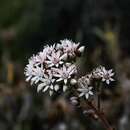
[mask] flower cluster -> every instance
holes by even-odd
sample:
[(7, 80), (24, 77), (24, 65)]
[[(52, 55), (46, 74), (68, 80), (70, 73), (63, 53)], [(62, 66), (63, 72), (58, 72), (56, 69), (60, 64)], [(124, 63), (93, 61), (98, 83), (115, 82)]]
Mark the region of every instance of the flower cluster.
[(60, 43), (49, 46), (48, 45), (44, 47), (44, 49), (36, 55), (34, 55), (29, 59), (29, 63), (26, 65), (25, 70), (26, 81), (28, 82), (29, 80), (31, 83), (31, 85), (36, 84), (37, 85), (37, 89), (38, 93), (40, 91), (46, 92), (48, 90), (50, 95), (52, 95), (54, 91), (58, 91), (59, 89), (63, 89), (63, 91), (67, 91), (65, 90), (69, 88), (68, 87), (77, 83), (76, 78), (77, 68), (75, 64), (74, 63), (76, 58), (81, 55), (81, 54), (84, 50), (84, 46), (81, 46), (81, 48), (79, 43), (75, 43), (69, 40), (65, 39), (66, 40), (61, 40)]
[(102, 81), (108, 83), (106, 84), (110, 84), (111, 81), (115, 81), (114, 80), (112, 77), (114, 76), (114, 73), (112, 69), (108, 70), (105, 70), (107, 69), (103, 66), (101, 66), (97, 67), (97, 68), (93, 70), (92, 74), (93, 78), (97, 79), (101, 79)]
[(87, 98), (88, 100), (89, 96), (93, 95), (92, 89), (94, 89), (91, 85), (94, 80), (97, 80), (95, 81), (100, 80), (98, 81), (106, 82), (106, 84), (110, 84), (111, 81), (113, 81), (115, 80), (111, 77), (115, 75), (114, 74), (112, 71), (114, 70), (110, 69), (111, 70), (106, 70), (106, 68), (102, 66), (100, 66), (98, 67), (92, 71), (92, 73), (86, 75), (81, 77), (82, 78), (78, 79), (78, 83), (79, 87), (77, 90), (79, 91), (79, 97), (85, 96), (86, 100)]

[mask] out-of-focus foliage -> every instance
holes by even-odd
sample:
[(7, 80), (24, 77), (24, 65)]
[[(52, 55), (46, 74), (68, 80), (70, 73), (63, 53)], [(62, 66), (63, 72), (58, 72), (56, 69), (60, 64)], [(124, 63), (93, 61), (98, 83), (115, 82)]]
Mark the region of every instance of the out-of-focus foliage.
[(87, 49), (86, 53), (83, 58), (79, 60), (77, 64), (80, 66), (80, 74), (83, 74), (100, 64), (104, 64), (109, 67), (115, 69), (116, 73), (116, 82), (102, 92), (102, 101), (104, 105), (104, 109), (109, 120), (113, 124), (120, 130), (129, 130), (130, 128), (129, 121), (130, 123), (130, 73), (129, 69), (130, 63), (130, 36), (129, 38), (130, 30), (130, 0), (99, 0), (101, 1), (93, 0), (0, 0), (0, 74), (0, 129), (3, 130), (56, 130), (84, 130), (103, 129), (100, 124), (100, 122), (97, 123), (81, 113), (80, 110), (75, 110), (68, 102), (63, 95), (58, 97), (51, 98), (41, 93), (37, 94), (24, 82), (24, 65), (30, 55), (38, 51), (46, 44), (52, 44), (52, 41), (56, 42), (64, 38), (70, 38), (77, 42), (78, 41), (85, 45)]

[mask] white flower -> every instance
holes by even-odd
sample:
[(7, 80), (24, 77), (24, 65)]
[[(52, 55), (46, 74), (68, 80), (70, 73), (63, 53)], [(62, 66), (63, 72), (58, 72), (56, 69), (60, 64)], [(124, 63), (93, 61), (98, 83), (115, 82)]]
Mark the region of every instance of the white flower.
[(68, 47), (71, 43), (72, 45), (72, 41), (67, 39), (63, 39), (65, 40), (60, 40), (61, 44), (63, 48)]
[(92, 77), (97, 79), (101, 79), (102, 81), (108, 83), (106, 84), (110, 84), (111, 81), (113, 81), (115, 80), (111, 77), (115, 75), (114, 74), (112, 71), (114, 71), (112, 69), (108, 70), (106, 70), (106, 68), (102, 66), (100, 66), (96, 68), (92, 73)]
[[(55, 79), (53, 79), (53, 77), (50, 71), (48, 72), (48, 74), (44, 74), (44, 77), (42, 78), (41, 83), (38, 85), (37, 90), (38, 92), (43, 89), (43, 92), (47, 91), (49, 89), (53, 90), (54, 89), (54, 86), (53, 83), (54, 83)], [(43, 88), (44, 88), (44, 89)]]
[(31, 80), (31, 84), (35, 83), (36, 84), (43, 79), (44, 73), (44, 69), (41, 67), (36, 66), (38, 67), (34, 68), (32, 74), (33, 76)]
[(48, 59), (50, 59), (45, 62), (47, 63), (49, 67), (55, 66), (58, 67), (59, 65), (64, 63), (63, 60), (65, 60), (67, 58), (67, 54), (65, 54), (61, 55), (61, 51), (56, 51), (58, 52), (52, 52), (52, 54), (47, 56)]
[(102, 69), (103, 71), (103, 66), (100, 66), (98, 67), (97, 68), (93, 70), (92, 75), (93, 78), (97, 79), (101, 79), (103, 75)]
[(76, 89), (80, 92), (79, 97), (85, 96), (86, 99), (88, 99), (90, 95), (94, 95), (93, 94), (92, 90), (91, 92), (92, 88), (93, 87), (84, 86), (80, 87), (82, 88)]
[(45, 50), (41, 51), (43, 52), (39, 52), (39, 53), (36, 57), (36, 62), (39, 62), (37, 63), (38, 65), (41, 64), (42, 65), (45, 61), (47, 57), (47, 54)]
[(110, 84), (111, 81), (113, 81), (115, 80), (111, 77), (115, 75), (114, 74), (112, 71), (114, 71), (112, 69), (108, 70), (104, 69), (106, 68), (104, 66), (102, 69), (102, 79), (103, 83), (104, 81), (108, 84)]
[(69, 56), (74, 57), (76, 56), (76, 51), (78, 50), (79, 44), (78, 42), (77, 44), (69, 40), (65, 39), (66, 40), (61, 40), (62, 45), (63, 47), (63, 51), (69, 55)]
[(54, 44), (50, 46), (49, 45), (45, 46), (43, 51), (47, 54), (49, 55), (53, 52), (55, 52), (55, 46), (57, 45)]
[(76, 66), (74, 65), (70, 65), (72, 66), (66, 67), (64, 64), (63, 67), (60, 69), (52, 69), (55, 71), (54, 76), (60, 78), (56, 80), (58, 81), (56, 82), (62, 81), (63, 80), (66, 85), (69, 78), (70, 79), (72, 75), (76, 73), (77, 69), (76, 71)]
[(33, 65), (32, 67), (29, 63), (25, 68), (25, 72), (24, 73), (26, 77), (26, 80), (27, 82), (32, 78), (33, 74)]
[(56, 46), (56, 50), (62, 50), (63, 49), (63, 45), (59, 43), (57, 43)]
[(29, 59), (29, 64), (26, 65), (24, 75), (25, 73), (26, 79), (27, 82), (33, 77), (34, 67), (36, 63), (36, 59), (34, 55)]
[[(25, 74), (27, 83), (29, 81), (31, 82), (31, 86), (33, 84), (37, 84), (37, 90), (38, 92), (42, 90), (44, 92), (46, 92), (48, 90), (50, 95), (52, 95), (54, 91), (58, 91), (62, 85), (63, 91), (66, 91), (69, 85), (70, 86), (75, 85), (77, 82), (75, 78), (76, 78), (77, 69), (74, 63), (75, 63), (76, 57), (79, 52), (83, 52), (84, 48), (85, 47), (79, 47), (79, 43), (75, 43), (71, 41), (66, 39), (67, 40), (62, 40), (61, 42), (57, 44), (49, 45), (45, 46), (43, 50), (36, 55), (34, 55), (29, 59), (29, 63), (26, 65), (24, 74)], [(69, 57), (75, 57), (75, 59), (71, 58)]]

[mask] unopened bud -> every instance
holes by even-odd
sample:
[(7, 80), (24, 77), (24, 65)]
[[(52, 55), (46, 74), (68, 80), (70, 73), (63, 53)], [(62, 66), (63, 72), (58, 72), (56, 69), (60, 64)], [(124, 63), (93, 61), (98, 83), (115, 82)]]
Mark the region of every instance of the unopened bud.
[(79, 103), (77, 99), (79, 98), (76, 97), (72, 97), (70, 98), (72, 105), (78, 105), (78, 103)]
[(70, 85), (75, 85), (77, 83), (76, 79), (71, 79), (70, 83), (72, 84)]
[(80, 47), (78, 50), (80, 53), (83, 53), (85, 49), (85, 46)]
[(59, 89), (59, 85), (55, 85), (54, 87), (55, 91), (58, 91)]

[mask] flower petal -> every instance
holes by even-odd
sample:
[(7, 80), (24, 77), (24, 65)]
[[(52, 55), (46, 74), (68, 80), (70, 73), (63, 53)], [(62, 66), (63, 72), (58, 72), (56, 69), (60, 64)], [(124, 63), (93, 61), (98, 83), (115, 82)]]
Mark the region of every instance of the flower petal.
[(44, 87), (43, 92), (47, 91), (49, 87), (50, 86), (45, 86), (45, 89)]

